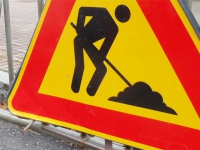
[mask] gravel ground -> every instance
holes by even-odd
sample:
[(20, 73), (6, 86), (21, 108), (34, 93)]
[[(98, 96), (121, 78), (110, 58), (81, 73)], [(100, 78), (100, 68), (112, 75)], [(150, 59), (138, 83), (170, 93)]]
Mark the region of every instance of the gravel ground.
[[(31, 131), (25, 133), (21, 130), (23, 129), (17, 125), (12, 124), (8, 122), (4, 121), (0, 119), (0, 150), (87, 150), (69, 142), (65, 141), (61, 139), (57, 139), (53, 137)], [(5, 102), (6, 98), (7, 92), (9, 88), (7, 84), (0, 82), (0, 109), (3, 109), (3, 102)]]
[(73, 144), (66, 141), (54, 138), (53, 137), (38, 133), (31, 131), (30, 131), (26, 133), (22, 132), (22, 128), (19, 127), (19, 126), (0, 120), (0, 150), (84, 150), (84, 148), (80, 148), (76, 145), (73, 145)]

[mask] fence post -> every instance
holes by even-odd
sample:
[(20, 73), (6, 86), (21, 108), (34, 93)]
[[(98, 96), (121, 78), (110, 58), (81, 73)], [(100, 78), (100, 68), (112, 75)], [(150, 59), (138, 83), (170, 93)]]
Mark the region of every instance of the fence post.
[(6, 42), (7, 48), (7, 54), (8, 64), (9, 76), (9, 80), (10, 84), (12, 82), (14, 78), (13, 63), (12, 47), (11, 31), (10, 20), (9, 4), (9, 0), (3, 0), (4, 13), (5, 25)]
[(41, 15), (43, 10), (44, 4), (44, 0), (37, 0), (38, 6), (38, 17), (39, 19)]
[(112, 141), (105, 139), (105, 150), (113, 150), (112, 147)]

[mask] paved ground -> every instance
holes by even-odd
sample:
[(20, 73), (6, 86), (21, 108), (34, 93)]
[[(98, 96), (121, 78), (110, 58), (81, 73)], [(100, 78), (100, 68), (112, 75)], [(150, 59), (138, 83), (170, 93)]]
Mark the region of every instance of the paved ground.
[[(10, 8), (10, 14), (11, 20), (10, 18), (11, 23), (12, 39), (13, 58), (14, 64), (14, 71), (16, 72), (19, 67), (20, 66), (25, 54), (37, 23), (38, 19), (37, 1), (35, 0), (9, 0)], [(8, 72), (7, 58), (6, 47), (5, 35), (5, 31), (4, 18), (3, 11), (2, 9), (2, 14), (0, 20), (0, 70)]]
[(83, 148), (79, 148), (76, 146), (72, 145), (72, 143), (67, 143), (69, 142), (61, 140), (42, 134), (40, 134), (36, 132), (29, 132), (25, 133), (20, 130), (22, 130), (19, 126), (0, 120), (0, 150), (84, 150)]

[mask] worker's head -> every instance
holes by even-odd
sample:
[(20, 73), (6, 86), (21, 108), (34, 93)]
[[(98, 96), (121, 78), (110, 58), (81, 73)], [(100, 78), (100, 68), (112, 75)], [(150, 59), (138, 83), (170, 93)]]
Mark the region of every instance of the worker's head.
[(115, 11), (115, 15), (118, 21), (122, 22), (122, 23), (126, 22), (130, 19), (130, 15), (131, 15), (130, 11), (128, 7), (124, 5), (121, 5), (117, 6), (117, 7)]

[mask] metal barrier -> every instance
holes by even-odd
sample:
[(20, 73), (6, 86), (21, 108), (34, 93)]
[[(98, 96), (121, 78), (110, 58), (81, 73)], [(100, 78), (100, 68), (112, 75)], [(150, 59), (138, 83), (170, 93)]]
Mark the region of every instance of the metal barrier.
[(71, 130), (59, 127), (56, 127), (52, 125), (43, 124), (43, 123), (37, 121), (33, 121), (25, 119), (19, 118), (13, 115), (8, 111), (1, 109), (0, 110), (0, 119), (18, 125), (25, 127), (24, 130), (31, 129), (40, 133), (41, 133), (55, 137), (59, 139), (63, 139), (69, 142), (82, 146), (86, 148), (90, 148), (94, 150), (129, 150), (133, 149), (131, 147), (127, 147), (122, 144), (112, 142), (112, 141), (101, 139), (103, 138), (96, 137), (92, 137), (88, 135), (84, 134), (84, 136), (81, 136), (81, 133), (76, 132)]

